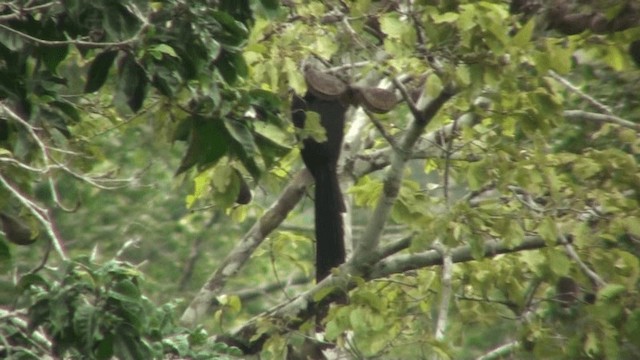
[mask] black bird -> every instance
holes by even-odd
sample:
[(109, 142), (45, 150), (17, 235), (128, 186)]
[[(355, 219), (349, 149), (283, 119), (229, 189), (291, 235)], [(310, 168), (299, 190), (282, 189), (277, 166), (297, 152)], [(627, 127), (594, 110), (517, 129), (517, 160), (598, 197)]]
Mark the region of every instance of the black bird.
[(301, 151), (303, 161), (315, 180), (315, 223), (316, 245), (316, 281), (319, 282), (330, 274), (331, 268), (338, 266), (345, 261), (344, 235), (342, 214), (345, 210), (344, 203), (339, 184), (337, 173), (337, 165), (344, 134), (344, 120), (348, 105), (337, 99), (322, 99), (308, 91), (304, 97), (294, 95), (292, 103), (292, 119), (295, 126), (299, 128), (304, 128), (306, 116), (305, 111), (312, 111), (319, 114), (321, 123), (326, 132), (326, 142), (318, 142), (310, 137), (303, 139), (303, 147)]

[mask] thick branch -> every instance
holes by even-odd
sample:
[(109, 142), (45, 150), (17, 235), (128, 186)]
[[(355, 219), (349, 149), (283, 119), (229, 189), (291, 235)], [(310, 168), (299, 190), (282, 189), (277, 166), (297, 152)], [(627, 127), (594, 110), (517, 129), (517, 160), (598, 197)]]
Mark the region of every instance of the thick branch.
[[(331, 275), (317, 285), (288, 302), (281, 304), (254, 318), (238, 329), (230, 336), (216, 338), (216, 341), (221, 341), (241, 348), (245, 354), (251, 354), (259, 352), (265, 341), (271, 336), (277, 335), (277, 331), (270, 329), (268, 333), (259, 333), (260, 329), (266, 329), (265, 324), (270, 323), (278, 326), (281, 333), (297, 328), (314, 315), (315, 309), (324, 304), (331, 301), (335, 296), (349, 290), (357, 285), (355, 281), (350, 281), (346, 276), (335, 276)], [(443, 265), (443, 255), (434, 249), (423, 253), (407, 255), (400, 255), (379, 262), (370, 273), (363, 276), (366, 281), (386, 277), (399, 272), (434, 266)], [(488, 241), (484, 246), (484, 257), (490, 258), (498, 255), (543, 248), (547, 246), (546, 242), (538, 236), (528, 236), (520, 245), (512, 246), (505, 241)], [(453, 263), (460, 263), (478, 260), (472, 256), (472, 248), (468, 245), (452, 248), (449, 254)], [(557, 244), (561, 244), (563, 240), (559, 239)], [(376, 256), (375, 261), (381, 260)], [(318, 297), (323, 297), (319, 301)]]
[[(385, 277), (394, 274), (436, 265), (443, 265), (442, 254), (435, 250), (430, 250), (422, 253), (398, 255), (378, 262), (373, 268), (371, 275), (372, 278), (376, 278)], [(483, 254), (485, 258), (490, 258), (501, 254), (505, 254), (517, 252), (525, 250), (531, 250), (545, 247), (545, 241), (539, 236), (527, 236), (521, 244), (513, 246), (504, 241), (486, 241), (483, 247)], [(471, 245), (457, 247), (451, 250), (451, 258), (453, 263), (466, 262), (476, 260), (473, 256)], [(564, 244), (563, 240), (559, 239), (557, 244)]]
[(398, 150), (394, 153), (391, 161), (391, 165), (386, 174), (383, 187), (383, 193), (380, 198), (372, 216), (361, 238), (358, 242), (352, 263), (358, 266), (369, 267), (372, 263), (372, 254), (377, 250), (382, 232), (389, 215), (392, 207), (398, 195), (404, 171), (404, 167), (409, 159), (414, 146), (422, 134), (426, 126), (439, 110), (454, 94), (452, 90), (446, 88), (432, 101), (420, 113), (419, 117), (414, 118), (408, 130), (400, 141)]

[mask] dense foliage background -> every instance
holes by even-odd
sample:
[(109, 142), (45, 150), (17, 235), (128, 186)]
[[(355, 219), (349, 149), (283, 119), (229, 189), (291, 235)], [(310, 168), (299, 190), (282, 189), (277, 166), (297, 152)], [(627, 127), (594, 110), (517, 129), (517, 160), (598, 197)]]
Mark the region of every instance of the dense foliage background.
[[(579, 0), (570, 1), (360, 0), (353, 1), (255, 0), (141, 1), (14, 0), (0, 3), (0, 353), (3, 358), (30, 359), (53, 358), (229, 358), (252, 355), (270, 359), (328, 357), (411, 359), (586, 358), (629, 359), (640, 358), (640, 170), (640, 5), (635, 1)], [(303, 168), (289, 113), (290, 94), (307, 91), (302, 63), (309, 63), (358, 87), (393, 89), (399, 102), (388, 114), (377, 114), (353, 108), (349, 113), (340, 170), (348, 205), (346, 228), (350, 260), (322, 283), (314, 285), (311, 177)], [(304, 133), (321, 133), (313, 124)]]

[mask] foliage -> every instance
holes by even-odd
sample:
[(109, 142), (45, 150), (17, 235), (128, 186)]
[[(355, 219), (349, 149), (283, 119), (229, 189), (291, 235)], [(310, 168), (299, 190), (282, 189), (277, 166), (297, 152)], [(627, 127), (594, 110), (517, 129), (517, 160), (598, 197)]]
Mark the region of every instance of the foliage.
[[(282, 1), (101, 1), (18, 1), (0, 5), (0, 212), (22, 222), (38, 240), (23, 249), (9, 243), (9, 230), (0, 241), (0, 255), (8, 275), (2, 277), (0, 328), (4, 349), (29, 359), (46, 355), (138, 358), (226, 356), (223, 343), (237, 345), (245, 355), (259, 352), (263, 358), (306, 357), (313, 330), (323, 329), (321, 348), (330, 345), (357, 358), (492, 358), (627, 359), (640, 357), (640, 210), (639, 71), (640, 9), (635, 2), (583, 1)], [(309, 180), (296, 174), (301, 165), (287, 111), (291, 90), (302, 95), (308, 88), (299, 64), (308, 60), (351, 85), (393, 89), (400, 101), (388, 114), (350, 113), (342, 169), (353, 237), (353, 258), (325, 283), (309, 284), (313, 269), (310, 201), (304, 196)], [(312, 124), (296, 135), (322, 136), (322, 129)], [(249, 205), (236, 200), (250, 186), (255, 199)], [(179, 298), (189, 300), (157, 307), (152, 304)], [(182, 311), (182, 328), (172, 321)], [(186, 181), (176, 185), (174, 173)]]
[[(20, 301), (27, 312), (26, 316), (15, 316), (20, 314), (4, 314), (0, 330), (6, 346), (3, 356), (14, 359), (40, 359), (48, 354), (47, 348), (51, 347), (53, 355), (64, 358), (110, 359), (114, 357), (122, 359), (142, 359), (161, 358), (166, 354), (172, 354), (181, 358), (206, 359), (223, 359), (225, 351), (233, 355), (234, 351), (223, 344), (208, 343), (206, 331), (201, 328), (190, 330), (176, 326), (172, 316), (176, 304), (171, 303), (158, 307), (141, 294), (139, 286), (142, 274), (130, 265), (117, 261), (109, 261), (102, 265), (97, 265), (85, 259), (61, 264), (60, 269), (50, 276), (31, 274), (23, 276), (18, 286), (23, 294)], [(28, 326), (21, 325), (21, 318), (29, 319)]]

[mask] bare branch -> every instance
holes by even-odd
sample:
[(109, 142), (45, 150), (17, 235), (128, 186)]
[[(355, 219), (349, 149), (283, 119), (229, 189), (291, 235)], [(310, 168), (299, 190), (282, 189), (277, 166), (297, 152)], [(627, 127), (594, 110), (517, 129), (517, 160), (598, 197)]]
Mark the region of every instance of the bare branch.
[[(403, 254), (378, 261), (374, 266), (370, 275), (371, 278), (376, 278), (385, 277), (394, 274), (436, 265), (443, 265), (442, 255), (437, 250), (428, 250), (430, 251), (412, 254)], [(525, 250), (531, 250), (546, 247), (545, 241), (539, 236), (526, 236), (520, 245), (510, 246), (507, 242), (492, 240), (485, 242), (483, 246), (483, 253), (485, 258), (490, 258), (501, 254), (505, 254), (517, 252)], [(466, 262), (476, 260), (473, 255), (470, 246), (466, 245), (451, 249), (451, 255), (453, 263)], [(562, 244), (562, 239), (558, 239), (558, 244)]]
[(20, 190), (12, 186), (0, 173), (0, 183), (13, 195), (21, 202), (24, 207), (28, 209), (33, 216), (39, 221), (49, 235), (50, 240), (53, 244), (54, 248), (63, 261), (68, 259), (68, 258), (64, 249), (63, 242), (56, 231), (48, 209), (41, 206), (21, 193)]
[(581, 259), (572, 244), (563, 236), (564, 247), (567, 254), (573, 261), (577, 263), (580, 268), (591, 280), (597, 287), (601, 288), (605, 286), (606, 282), (594, 271), (585, 263)]
[(576, 93), (580, 97), (586, 100), (586, 101), (600, 110), (612, 116), (612, 110), (606, 105), (589, 95), (585, 93), (567, 79), (566, 79), (555, 72), (549, 69), (549, 75), (556, 80), (566, 87), (572, 92)]
[(19, 31), (1, 23), (0, 24), (0, 29), (3, 29), (20, 37), (31, 42), (44, 46), (51, 47), (56, 47), (70, 45), (82, 46), (92, 48), (119, 47), (131, 44), (140, 41), (142, 36), (150, 26), (148, 21), (140, 12), (136, 7), (133, 12), (142, 23), (142, 25), (138, 31), (131, 38), (117, 42), (98, 42), (79, 40), (44, 40)]
[(517, 341), (514, 341), (504, 344), (477, 358), (476, 360), (485, 360), (502, 359), (506, 356), (515, 351), (521, 344)]
[(19, 19), (26, 13), (33, 13), (45, 10), (56, 5), (60, 4), (60, 1), (52, 1), (52, 2), (34, 6), (30, 7), (25, 7), (18, 9), (15, 13), (3, 15), (0, 15), (0, 22), (2, 22), (10, 20)]
[(596, 113), (587, 112), (579, 110), (567, 110), (562, 113), (565, 118), (572, 120), (578, 120), (582, 121), (584, 120), (600, 122), (609, 123), (615, 124), (638, 131), (640, 131), (640, 124), (612, 115), (607, 115)]

